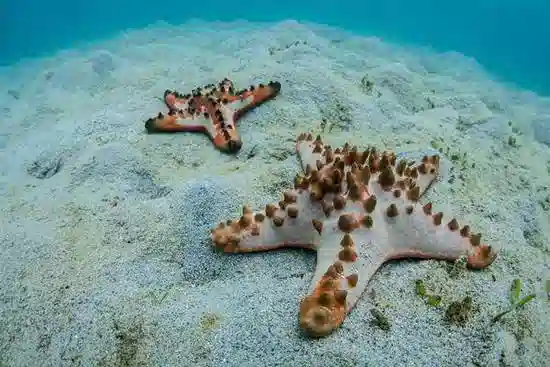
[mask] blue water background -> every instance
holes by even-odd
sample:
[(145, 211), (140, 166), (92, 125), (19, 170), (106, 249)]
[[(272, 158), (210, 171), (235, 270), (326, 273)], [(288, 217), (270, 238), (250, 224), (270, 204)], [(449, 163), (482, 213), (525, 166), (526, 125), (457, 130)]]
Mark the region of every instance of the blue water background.
[(22, 58), (46, 55), (60, 49), (75, 47), (79, 42), (111, 37), (128, 28), (140, 28), (160, 20), (177, 25), (191, 19), (230, 21), (240, 19), (255, 21), (274, 21), (288, 19), (333, 25), (360, 34), (377, 36), (396, 43), (429, 46), (439, 51), (457, 51), (474, 58), (500, 79), (545, 95), (550, 95), (550, 0), (527, 0), (523, 1), (487, 0), (440, 1), (432, 0), (381, 0), (375, 1), (359, 0), (337, 1), (320, 0), (236, 1), (232, 3), (214, 0), (193, 2), (186, 1), (102, 0), (91, 1), (73, 0), (0, 0), (0, 65), (10, 64)]

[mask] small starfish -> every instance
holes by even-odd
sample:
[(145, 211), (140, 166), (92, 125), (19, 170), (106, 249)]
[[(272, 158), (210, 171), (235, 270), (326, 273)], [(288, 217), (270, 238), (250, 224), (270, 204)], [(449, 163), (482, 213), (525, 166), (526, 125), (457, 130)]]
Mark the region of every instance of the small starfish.
[(239, 151), (242, 145), (241, 139), (235, 127), (236, 122), (247, 112), (273, 98), (280, 92), (281, 86), (279, 82), (269, 82), (267, 86), (262, 84), (240, 91), (234, 92), (232, 80), (225, 78), (217, 86), (212, 84), (194, 89), (191, 94), (182, 95), (176, 91), (166, 90), (164, 94), (164, 100), (169, 110), (167, 116), (160, 112), (156, 117), (147, 119), (145, 123), (145, 128), (149, 133), (162, 132), (201, 132), (207, 134), (216, 148), (227, 153), (235, 153)]
[(211, 238), (216, 248), (225, 252), (234, 253), (262, 251), (285, 247), (307, 248), (317, 251), (316, 270), (307, 296), (301, 300), (299, 311), (299, 325), (310, 336), (326, 336), (339, 327), (365, 290), (374, 273), (386, 262), (393, 259), (410, 258), (455, 260), (466, 255), (468, 267), (473, 268), (485, 268), (493, 262), (497, 254), (490, 246), (481, 243), (481, 234), (471, 234), (468, 224), (461, 228), (455, 218), (443, 225), (443, 212), (433, 212), (432, 203), (420, 204), (419, 199), (436, 179), (439, 169), (439, 155), (426, 156), (416, 165), (397, 159), (392, 151), (379, 152), (371, 147), (362, 152), (346, 143), (342, 148), (333, 149), (322, 143), (320, 135), (314, 140), (312, 134), (302, 134), (297, 139), (296, 150), (305, 174), (296, 176), (294, 188), (285, 192), (282, 200), (276, 205), (268, 203), (263, 211), (254, 212), (246, 205), (239, 220), (221, 223), (211, 231)]

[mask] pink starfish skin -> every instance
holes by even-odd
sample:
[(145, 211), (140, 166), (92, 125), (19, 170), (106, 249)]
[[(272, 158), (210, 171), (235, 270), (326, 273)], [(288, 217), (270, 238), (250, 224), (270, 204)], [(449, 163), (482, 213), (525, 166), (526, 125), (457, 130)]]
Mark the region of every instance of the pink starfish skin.
[(373, 274), (388, 260), (404, 258), (438, 259), (453, 260), (465, 255), (470, 268), (485, 268), (498, 256), (491, 246), (480, 243), (481, 234), (471, 234), (468, 224), (460, 228), (455, 218), (444, 224), (442, 212), (432, 213), (432, 203), (420, 204), (419, 199), (435, 180), (439, 169), (439, 156), (426, 156), (415, 167), (404, 160), (397, 162), (393, 152), (377, 152), (373, 147), (361, 152), (347, 144), (334, 150), (321, 142), (320, 135), (314, 140), (312, 134), (302, 134), (297, 138), (296, 150), (305, 174), (296, 176), (294, 189), (284, 192), (283, 199), (276, 205), (268, 203), (263, 211), (254, 212), (245, 205), (241, 219), (219, 224), (210, 235), (215, 247), (225, 252), (234, 253), (264, 251), (284, 247), (299, 247), (317, 250), (316, 270), (307, 296), (301, 300), (299, 312), (299, 325), (310, 336), (326, 336), (340, 326), (366, 288)]

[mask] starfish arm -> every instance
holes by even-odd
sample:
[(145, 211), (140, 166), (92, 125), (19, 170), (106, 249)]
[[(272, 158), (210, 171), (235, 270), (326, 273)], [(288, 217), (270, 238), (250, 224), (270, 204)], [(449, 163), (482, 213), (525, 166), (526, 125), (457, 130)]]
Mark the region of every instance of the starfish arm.
[(318, 242), (320, 219), (324, 218), (322, 205), (311, 199), (311, 193), (306, 189), (301, 188), (300, 183), (296, 183), (296, 188), (285, 192), (281, 201), (277, 204), (267, 204), (264, 210), (253, 212), (249, 207), (244, 206), (241, 219), (219, 223), (216, 228), (211, 230), (211, 238), (215, 247), (225, 252), (235, 253), (264, 251), (284, 247), (314, 248)]
[(235, 95), (226, 94), (221, 98), (225, 98), (228, 100), (228, 104), (234, 112), (234, 119), (236, 123), (239, 120), (249, 111), (276, 97), (280, 93), (281, 87), (281, 83), (270, 81), (267, 85), (261, 84), (256, 86), (252, 86), (247, 90), (238, 91)]
[(176, 132), (199, 132), (206, 133), (206, 124), (204, 120), (200, 118), (195, 119), (193, 118), (186, 118), (174, 112), (169, 112), (167, 115), (160, 112), (156, 117), (150, 118), (145, 121), (145, 127), (148, 133), (154, 133), (165, 132), (169, 133)]
[(301, 327), (308, 335), (319, 337), (327, 335), (340, 326), (366, 289), (371, 278), (387, 259), (388, 254), (384, 247), (379, 245), (374, 237), (364, 226), (358, 225), (357, 232), (363, 232), (360, 243), (354, 241), (350, 234), (338, 228), (346, 224), (347, 217), (344, 213), (343, 219), (332, 219), (323, 230), (317, 254), (316, 270), (307, 296), (300, 301), (299, 322)]
[(447, 224), (443, 224), (443, 212), (432, 213), (432, 202), (423, 205), (418, 202), (425, 192), (436, 180), (439, 168), (439, 156), (426, 157), (416, 166), (410, 166), (402, 160), (396, 163), (393, 155), (387, 154), (382, 156), (376, 171), (370, 175), (367, 185), (368, 196), (363, 199), (365, 203), (369, 202), (373, 211), (370, 215), (374, 222), (386, 229), (378, 234), (378, 241), (384, 232), (386, 234), (383, 241), (387, 242), (387, 248), (392, 248), (388, 259), (411, 258), (454, 260), (462, 256), (466, 256), (468, 264), (471, 268), (484, 268), (494, 261), (496, 254), (492, 247), (485, 244), (480, 244), (481, 234), (470, 234), (470, 226), (466, 225), (460, 229), (458, 222), (454, 217)]
[(481, 243), (481, 234), (471, 233), (470, 226), (465, 224), (461, 229), (456, 217), (444, 222), (442, 212), (433, 211), (431, 202), (424, 205), (417, 202), (413, 202), (403, 197), (380, 201), (380, 206), (372, 215), (375, 227), (378, 221), (381, 227), (385, 227), (385, 236), (384, 240), (388, 242), (387, 248), (391, 250), (387, 259), (413, 258), (449, 260), (453, 261), (462, 256), (466, 256), (467, 264), (470, 268), (478, 269), (485, 268), (493, 262), (497, 255), (492, 246)]

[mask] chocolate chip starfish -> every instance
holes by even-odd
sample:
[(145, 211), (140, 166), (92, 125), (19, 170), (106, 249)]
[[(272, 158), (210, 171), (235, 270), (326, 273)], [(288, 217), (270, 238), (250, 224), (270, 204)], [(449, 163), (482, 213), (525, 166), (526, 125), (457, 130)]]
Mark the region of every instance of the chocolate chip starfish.
[(201, 132), (207, 134), (216, 148), (227, 153), (235, 153), (239, 151), (242, 145), (241, 139), (235, 127), (236, 122), (248, 111), (275, 97), (280, 91), (281, 83), (271, 81), (266, 85), (260, 84), (235, 93), (231, 79), (224, 78), (218, 85), (211, 84), (193, 90), (191, 94), (183, 95), (176, 91), (166, 90), (164, 94), (164, 100), (169, 110), (167, 115), (160, 113), (155, 117), (146, 120), (145, 127), (149, 133), (164, 132)]
[(210, 233), (215, 248), (231, 253), (262, 251), (285, 247), (298, 247), (317, 250), (316, 270), (307, 296), (301, 301), (299, 309), (299, 325), (310, 336), (326, 336), (340, 326), (366, 288), (370, 279), (381, 265), (391, 259), (412, 258), (455, 260), (464, 255), (470, 268), (485, 268), (495, 260), (496, 252), (489, 246), (481, 243), (481, 234), (471, 234), (468, 224), (460, 228), (458, 221), (454, 218), (444, 224), (442, 212), (434, 212), (431, 203), (420, 204), (419, 199), (435, 180), (439, 169), (439, 155), (426, 156), (416, 165), (397, 159), (393, 152), (379, 152), (372, 147), (362, 152), (346, 143), (342, 148), (333, 149), (323, 144), (319, 136), (314, 140), (312, 134), (301, 134), (297, 140), (296, 149), (306, 176), (297, 174), (293, 189), (284, 192), (283, 199), (276, 205), (268, 203), (263, 211), (254, 212), (245, 205), (241, 219), (220, 224)]

